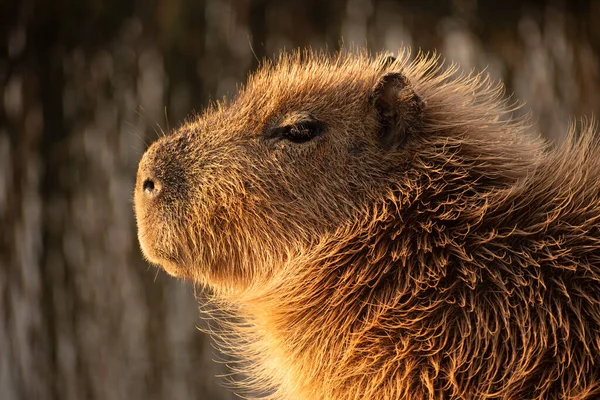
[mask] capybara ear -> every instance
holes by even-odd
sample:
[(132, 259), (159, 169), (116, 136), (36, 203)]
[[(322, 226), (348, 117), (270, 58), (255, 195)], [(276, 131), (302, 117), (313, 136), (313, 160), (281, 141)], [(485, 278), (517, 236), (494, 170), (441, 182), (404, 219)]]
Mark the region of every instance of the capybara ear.
[(425, 104), (418, 94), (416, 94), (406, 76), (400, 72), (390, 72), (382, 76), (373, 89), (372, 100), (378, 114), (380, 126), (378, 139), (382, 147), (387, 150), (398, 147), (405, 143), (411, 133), (418, 129), (421, 122)]

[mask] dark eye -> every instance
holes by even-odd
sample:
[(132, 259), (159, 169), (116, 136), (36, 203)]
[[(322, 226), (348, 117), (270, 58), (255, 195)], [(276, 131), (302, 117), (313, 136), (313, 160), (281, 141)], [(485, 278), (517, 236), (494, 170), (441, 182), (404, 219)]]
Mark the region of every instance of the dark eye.
[(322, 134), (325, 126), (321, 121), (312, 120), (310, 121), (303, 121), (293, 124), (273, 129), (273, 137), (277, 137), (294, 143), (304, 143), (309, 141)]

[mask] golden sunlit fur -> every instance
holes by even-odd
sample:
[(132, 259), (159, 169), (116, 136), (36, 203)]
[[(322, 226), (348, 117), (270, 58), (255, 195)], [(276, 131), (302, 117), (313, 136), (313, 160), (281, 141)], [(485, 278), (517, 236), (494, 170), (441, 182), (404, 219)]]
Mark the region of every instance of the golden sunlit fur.
[[(591, 123), (553, 150), (530, 132), (524, 121), (512, 119), (501, 88), (489, 82), (485, 75), (459, 75), (455, 67), (443, 68), (437, 57), (400, 55), (396, 60), (344, 52), (331, 56), (307, 52), (281, 56), (275, 64), (266, 63), (231, 102), (219, 103), (151, 147), (141, 161), (136, 191), (136, 211), (141, 245), (146, 257), (172, 273), (211, 288), (210, 307), (221, 310), (218, 344), (244, 360), (237, 368), (247, 377), (237, 384), (251, 396), (282, 399), (592, 399), (600, 395), (600, 152)], [(316, 120), (324, 130), (313, 139), (296, 143), (278, 135), (289, 126), (302, 126), (305, 119)], [(141, 188), (148, 177), (160, 183), (161, 192), (150, 199)]]

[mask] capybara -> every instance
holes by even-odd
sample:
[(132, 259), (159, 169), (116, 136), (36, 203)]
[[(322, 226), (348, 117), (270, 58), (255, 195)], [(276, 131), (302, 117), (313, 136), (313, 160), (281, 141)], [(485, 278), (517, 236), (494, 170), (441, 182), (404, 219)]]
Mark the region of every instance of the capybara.
[(238, 353), (245, 378), (238, 385), (249, 388), (251, 396), (280, 399), (600, 399), (600, 148), (591, 123), (573, 129), (563, 144), (553, 147), (532, 132), (526, 119), (512, 117), (513, 105), (503, 100), (503, 89), (481, 74), (462, 75), (430, 55), (370, 56), (365, 52), (342, 51), (334, 55), (306, 51), (281, 55), (276, 62), (265, 62), (233, 99), (218, 102), (174, 132), (154, 142), (140, 161), (135, 192), (135, 207), (141, 247), (147, 259), (173, 274), (207, 288), (212, 304), (223, 309), (221, 345)]

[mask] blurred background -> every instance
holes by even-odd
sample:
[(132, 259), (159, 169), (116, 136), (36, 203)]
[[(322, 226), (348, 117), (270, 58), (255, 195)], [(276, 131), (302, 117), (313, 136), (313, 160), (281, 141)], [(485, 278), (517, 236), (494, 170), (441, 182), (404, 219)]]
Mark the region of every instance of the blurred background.
[(526, 102), (525, 111), (533, 114), (535, 128), (555, 142), (565, 135), (571, 117), (600, 114), (600, 1), (511, 1), (446, 0), (428, 1), (354, 0), (341, 1), (185, 0), (0, 0), (0, 399), (234, 399), (215, 376), (228, 373), (207, 337), (195, 328), (201, 324), (192, 287), (172, 279), (143, 262), (138, 247), (132, 207), (132, 193), (137, 163), (146, 147), (163, 131), (173, 130), (192, 110), (201, 110), (210, 100), (231, 94), (258, 64), (257, 60), (298, 46), (335, 51), (343, 43), (365, 46), (374, 51), (396, 51), (403, 45), (438, 51), (467, 70), (485, 68), (494, 78), (503, 80), (514, 97)]

